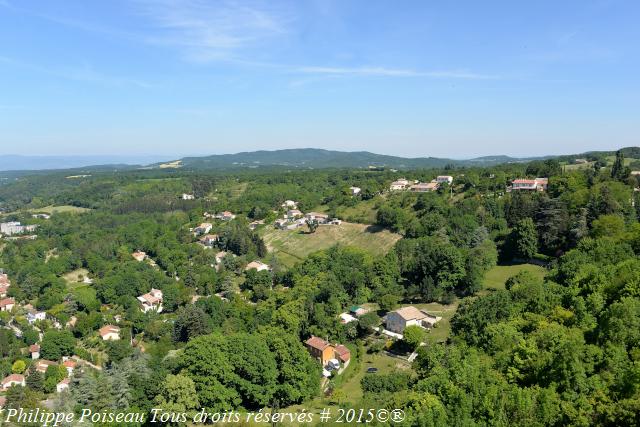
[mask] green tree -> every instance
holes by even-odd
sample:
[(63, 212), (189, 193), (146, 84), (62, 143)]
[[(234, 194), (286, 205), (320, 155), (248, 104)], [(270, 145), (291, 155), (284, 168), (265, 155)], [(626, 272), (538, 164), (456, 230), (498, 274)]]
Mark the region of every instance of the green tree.
[(425, 330), (418, 326), (414, 325), (410, 325), (405, 328), (403, 332), (403, 341), (411, 351), (416, 350), (423, 341), (425, 337)]
[(538, 240), (536, 228), (534, 222), (529, 218), (524, 218), (517, 223), (512, 232), (513, 252), (514, 258), (530, 259), (537, 253), (538, 245)]
[(18, 360), (14, 362), (12, 366), (12, 372), (17, 374), (21, 374), (25, 371), (26, 367), (26, 363), (22, 360)]
[(62, 356), (72, 356), (76, 341), (71, 332), (66, 330), (47, 330), (44, 334), (41, 346), (41, 355), (44, 359), (53, 360), (58, 360), (62, 358)]
[(186, 376), (180, 374), (176, 375), (169, 374), (162, 385), (161, 392), (155, 399), (156, 406), (165, 412), (174, 413), (187, 413), (198, 409), (200, 405), (195, 385), (192, 379)]

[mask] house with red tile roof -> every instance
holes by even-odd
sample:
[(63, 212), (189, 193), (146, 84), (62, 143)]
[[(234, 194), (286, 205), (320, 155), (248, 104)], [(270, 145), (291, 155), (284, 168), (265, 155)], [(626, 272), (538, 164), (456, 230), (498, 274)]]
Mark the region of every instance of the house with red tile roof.
[(0, 389), (3, 391), (9, 390), (8, 389), (13, 386), (25, 386), (25, 377), (20, 374), (11, 374), (4, 378), (0, 383)]
[(5, 298), (1, 300), (0, 301), (0, 311), (12, 311), (15, 306), (15, 300), (12, 298)]
[(116, 326), (112, 325), (106, 325), (99, 329), (99, 333), (103, 340), (107, 341), (110, 340), (119, 340), (120, 338), (120, 328)]

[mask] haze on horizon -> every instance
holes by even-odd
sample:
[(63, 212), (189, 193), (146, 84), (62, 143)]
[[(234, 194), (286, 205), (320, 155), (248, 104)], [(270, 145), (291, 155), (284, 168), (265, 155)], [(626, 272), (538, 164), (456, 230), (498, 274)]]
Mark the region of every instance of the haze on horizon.
[(486, 155), (527, 156), (574, 153), (640, 145), (640, 28), (637, 24), (640, 2), (624, 1), (459, 2), (448, 4), (413, 1), (398, 3), (379, 1), (272, 1), (116, 0), (107, 2), (0, 0), (0, 154), (43, 155), (160, 155), (174, 157), (309, 147), (346, 151), (363, 151), (408, 157), (434, 156), (460, 159)]

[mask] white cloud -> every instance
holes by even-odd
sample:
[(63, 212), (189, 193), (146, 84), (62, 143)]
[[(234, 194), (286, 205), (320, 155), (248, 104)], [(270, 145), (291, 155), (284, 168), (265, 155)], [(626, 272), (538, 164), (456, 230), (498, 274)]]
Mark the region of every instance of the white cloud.
[(281, 10), (277, 10), (265, 3), (225, 1), (212, 2), (196, 0), (135, 0), (136, 12), (149, 20), (157, 33), (146, 38), (146, 42), (180, 49), (187, 59), (204, 62), (228, 58), (241, 49), (256, 46), (267, 39), (286, 33), (286, 20)]

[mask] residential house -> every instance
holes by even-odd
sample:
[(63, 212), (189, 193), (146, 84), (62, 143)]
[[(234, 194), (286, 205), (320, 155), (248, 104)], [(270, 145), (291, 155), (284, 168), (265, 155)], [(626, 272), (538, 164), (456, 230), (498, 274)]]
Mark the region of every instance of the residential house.
[(55, 362), (43, 359), (39, 359), (35, 364), (35, 369), (39, 372), (43, 374), (45, 374), (47, 370), (50, 366), (58, 366)]
[(209, 233), (213, 226), (211, 223), (201, 223), (201, 224), (193, 229), (194, 234), (197, 235)]
[(300, 210), (296, 209), (291, 209), (287, 211), (286, 218), (290, 220), (294, 220), (295, 219), (303, 216), (303, 214)]
[(352, 322), (357, 321), (357, 318), (348, 313), (344, 312), (339, 315), (340, 319), (340, 321), (342, 324), (346, 324)]
[(431, 192), (435, 191), (439, 188), (439, 184), (435, 181), (431, 181), (433, 182), (425, 183), (420, 183), (410, 186), (410, 191), (415, 192)]
[(77, 362), (71, 359), (68, 359), (63, 362), (63, 365), (66, 369), (69, 377), (73, 376), (74, 371), (77, 366)]
[(330, 343), (326, 341), (321, 338), (315, 336), (311, 336), (306, 342), (305, 340), (305, 345), (311, 356), (320, 362), (323, 367), (328, 364), (329, 360), (333, 359), (335, 354), (335, 349)]
[(546, 191), (548, 184), (548, 178), (537, 178), (533, 179), (516, 179), (512, 181), (511, 191)]
[(349, 188), (350, 191), (352, 196), (356, 196), (356, 195), (360, 194), (362, 188), (353, 186)]
[(255, 220), (257, 221), (253, 221), (249, 224), (249, 228), (252, 230), (255, 230), (259, 225), (263, 225), (264, 224), (264, 220)]
[(345, 346), (340, 344), (336, 344), (334, 354), (337, 359), (346, 366), (349, 363), (350, 359), (350, 350)]
[(10, 285), (4, 284), (0, 284), (0, 298), (6, 298), (9, 286)]
[(353, 316), (358, 317), (359, 317), (369, 312), (367, 311), (370, 311), (360, 306), (355, 305), (355, 306), (350, 307), (350, 312)]
[(234, 256), (234, 255), (228, 252), (224, 251), (219, 251), (215, 256), (216, 264), (218, 264), (218, 266), (227, 255), (231, 255)]
[(207, 234), (205, 235), (199, 239), (199, 242), (206, 247), (212, 248), (218, 241), (220, 237), (216, 234)]
[(10, 221), (12, 222), (0, 223), (0, 233), (10, 236), (14, 234), (21, 234), (27, 232), (32, 232), (39, 226), (35, 225), (21, 225), (21, 223), (17, 221)]
[(297, 202), (296, 202), (292, 200), (285, 200), (284, 204), (283, 202), (281, 206), (281, 207), (286, 208), (291, 208), (296, 209), (297, 207)]
[(640, 171), (632, 171), (629, 173), (633, 176), (638, 176), (640, 175)]
[(11, 374), (3, 379), (0, 385), (0, 389), (3, 391), (9, 390), (8, 389), (13, 386), (20, 386), (24, 387), (26, 385), (24, 376), (20, 374)]
[(147, 255), (145, 252), (141, 251), (137, 251), (132, 254), (132, 257), (139, 262), (141, 262), (145, 260), (147, 256)]
[(46, 312), (42, 311), (39, 312), (34, 310), (30, 310), (29, 312), (28, 310), (26, 317), (29, 324), (33, 324), (37, 321), (44, 321), (46, 318)]
[(194, 200), (195, 198), (196, 197), (192, 194), (188, 194), (184, 193), (182, 195), (182, 200)]
[(120, 328), (116, 326), (112, 325), (106, 325), (99, 329), (99, 333), (102, 338), (104, 341), (113, 340), (119, 340), (120, 338)]
[(218, 219), (225, 221), (229, 221), (232, 220), (236, 218), (236, 215), (228, 211), (224, 211), (221, 213), (219, 213), (214, 216), (217, 220)]
[(141, 310), (146, 313), (150, 311), (154, 311), (158, 313), (162, 312), (163, 308), (162, 306), (163, 298), (163, 294), (161, 290), (156, 289), (152, 288), (150, 292), (137, 297), (141, 304)]
[(390, 190), (393, 191), (403, 190), (409, 185), (409, 181), (405, 179), (400, 179), (395, 181), (390, 184)]
[(395, 333), (402, 334), (404, 330), (407, 326), (419, 326), (425, 328), (431, 328), (437, 321), (441, 320), (441, 317), (434, 316), (427, 313), (412, 306), (407, 306), (388, 313), (386, 316), (386, 329)]
[(33, 214), (32, 217), (38, 219), (50, 219), (50, 215), (45, 213), (36, 213), (38, 214)]
[(0, 396), (0, 411), (6, 404), (6, 397), (4, 396)]
[(56, 386), (56, 392), (59, 393), (69, 389), (70, 379), (68, 378), (64, 378), (63, 380), (59, 382)]
[(67, 321), (65, 325), (67, 328), (71, 328), (75, 327), (76, 324), (78, 319), (77, 318), (76, 316), (71, 316), (69, 320)]
[(588, 163), (588, 160), (585, 158), (576, 158), (574, 161), (575, 164), (584, 164)]
[(314, 212), (310, 212), (306, 214), (305, 215), (305, 219), (308, 220), (314, 220), (318, 222), (320, 224), (324, 224), (328, 222), (329, 222), (329, 216), (325, 214)]
[(0, 311), (12, 311), (15, 306), (15, 300), (12, 298), (5, 298), (1, 300), (0, 301)]
[(245, 272), (252, 269), (256, 269), (258, 272), (263, 271), (268, 271), (272, 269), (269, 265), (262, 262), (258, 260), (250, 262), (245, 268)]
[(437, 176), (436, 178), (436, 182), (439, 184), (448, 183), (446, 184), (451, 185), (453, 181), (453, 177), (451, 176)]
[(346, 346), (339, 344), (333, 345), (319, 337), (311, 336), (304, 344), (312, 357), (320, 362), (323, 368), (324, 367), (333, 363), (330, 363), (335, 359), (347, 366), (350, 360), (350, 351)]
[(32, 360), (36, 360), (40, 358), (40, 347), (38, 344), (34, 344), (29, 347), (29, 351), (31, 355)]
[(8, 275), (5, 273), (0, 273), (0, 284), (10, 285), (10, 280), (9, 282)]

